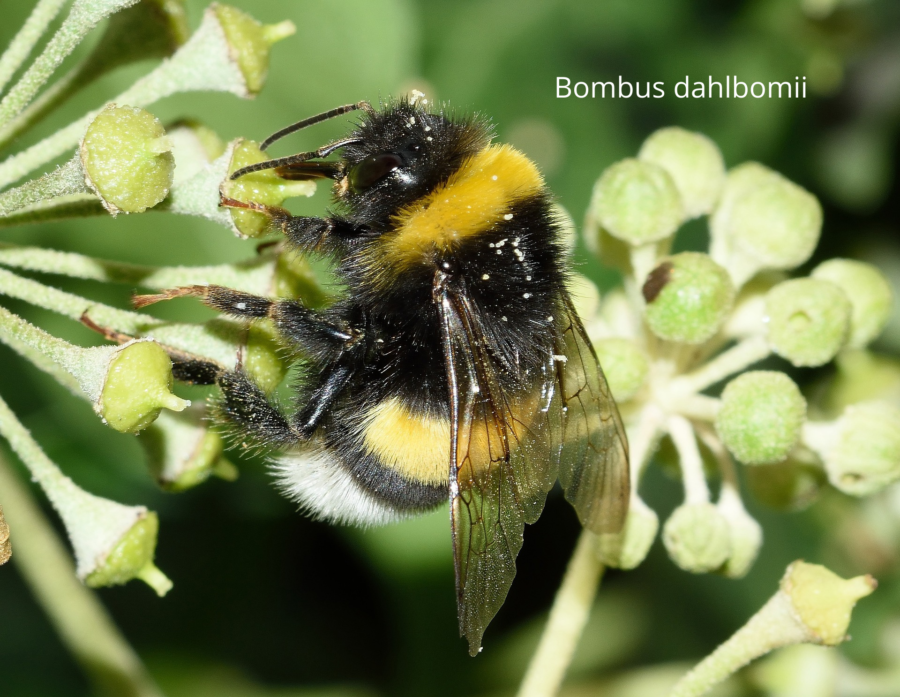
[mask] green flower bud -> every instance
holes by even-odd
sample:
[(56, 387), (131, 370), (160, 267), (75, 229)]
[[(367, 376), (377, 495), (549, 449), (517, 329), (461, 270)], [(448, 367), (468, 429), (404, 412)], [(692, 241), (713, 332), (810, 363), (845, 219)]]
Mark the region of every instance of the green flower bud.
[(693, 344), (703, 343), (715, 334), (727, 316), (734, 302), (735, 290), (728, 273), (705, 253), (685, 252), (670, 257), (657, 266), (650, 274), (643, 286), (643, 294), (646, 302), (645, 317), (650, 328), (656, 335), (665, 340)]
[(755, 561), (762, 545), (763, 537), (762, 529), (758, 522), (747, 513), (735, 489), (731, 486), (723, 486), (722, 494), (717, 505), (719, 512), (727, 521), (730, 535), (731, 547), (730, 555), (721, 570), (724, 575), (730, 578), (741, 578), (745, 576)]
[(798, 367), (813, 367), (823, 365), (832, 359), (845, 343), (850, 325), (851, 305), (845, 293), (836, 285), (828, 281), (809, 278), (801, 278), (783, 282), (774, 287), (766, 296), (767, 338), (772, 350)]
[(4, 564), (11, 558), (11, 548), (9, 528), (3, 515), (2, 507), (0, 507), (0, 565)]
[(595, 185), (591, 203), (591, 212), (602, 227), (616, 238), (636, 246), (661, 240), (673, 235), (683, 221), (683, 210), (678, 191), (671, 177), (661, 166), (635, 159), (625, 159), (609, 167)]
[[(236, 180), (226, 179), (221, 186), (221, 191), (225, 196), (243, 202), (249, 202), (277, 207), (282, 205), (286, 199), (299, 196), (311, 196), (315, 191), (315, 181), (290, 181), (279, 178), (274, 170), (264, 170), (245, 175)], [(240, 234), (246, 237), (255, 237), (268, 232), (269, 218), (261, 212), (240, 208), (229, 209), (234, 225)], [(228, 169), (229, 173), (249, 165), (264, 161), (268, 159), (255, 142), (243, 140), (238, 142), (234, 148), (231, 162)]]
[(143, 580), (155, 590), (159, 596), (163, 596), (172, 588), (172, 582), (153, 564), (159, 524), (157, 514), (147, 511), (144, 516), (132, 525), (108, 554), (100, 565), (84, 577), (85, 584), (94, 588), (123, 584), (135, 578)]
[[(776, 649), (803, 643), (834, 645), (845, 640), (851, 612), (857, 600), (870, 594), (878, 584), (870, 575), (844, 581), (824, 567), (797, 561), (789, 566), (778, 591), (748, 622), (678, 682), (670, 693), (674, 697), (705, 694), (718, 682), (756, 658)], [(810, 686), (821, 683), (815, 678), (802, 680), (800, 691), (782, 693), (811, 695)]]
[(649, 372), (649, 359), (645, 351), (633, 341), (625, 338), (605, 338), (593, 342), (597, 355), (614, 397), (617, 402), (625, 402), (632, 398), (645, 383)]
[(728, 521), (713, 504), (707, 503), (682, 504), (676, 508), (663, 527), (663, 542), (670, 557), (680, 568), (693, 573), (705, 573), (719, 568), (727, 561), (731, 553), (731, 541)]
[(745, 469), (744, 478), (748, 489), (758, 501), (774, 509), (786, 511), (799, 511), (805, 509), (817, 499), (820, 492), (827, 482), (826, 475), (820, 466), (812, 462), (805, 462), (791, 455), (785, 461), (770, 465), (756, 465)]
[(156, 342), (148, 340), (137, 340), (121, 346), (110, 362), (100, 396), (94, 409), (108, 425), (121, 432), (136, 433), (151, 424), (158, 416), (162, 407), (179, 412), (191, 404), (171, 393), (173, 381), (170, 359), (163, 348)]
[(162, 413), (154, 423), (139, 434), (139, 439), (148, 457), (148, 464), (155, 479), (164, 490), (175, 492), (184, 491), (207, 480), (212, 474), (231, 481), (237, 477), (237, 469), (222, 457), (223, 445), (221, 436), (204, 422), (202, 409), (191, 409), (179, 414)]
[(268, 321), (258, 321), (249, 328), (244, 363), (244, 369), (253, 377), (255, 382), (265, 391), (273, 391), (286, 375), (288, 367), (285, 362), (281, 345), (273, 325)]
[(694, 218), (711, 212), (725, 183), (725, 166), (721, 152), (716, 144), (706, 136), (676, 127), (657, 130), (644, 142), (638, 155), (639, 159), (659, 165), (670, 174), (680, 194), (686, 218)]
[(900, 478), (900, 409), (888, 402), (872, 401), (849, 406), (841, 417), (833, 424), (812, 424), (805, 436), (808, 445), (819, 453), (823, 459), (828, 477), (833, 486), (850, 495), (865, 496), (875, 493)]
[(821, 205), (812, 194), (773, 171), (757, 163), (742, 164), (729, 172), (720, 200), (710, 220), (712, 257), (731, 271), (737, 285), (741, 285), (761, 269), (791, 269), (803, 263), (810, 257), (818, 242), (822, 223)]
[(263, 25), (247, 14), (229, 5), (215, 4), (211, 6), (225, 34), (228, 44), (245, 80), (251, 94), (259, 93), (264, 83), (268, 70), (270, 48), (277, 42), (294, 34), (296, 30), (295, 24), (287, 20), (273, 25)]
[(659, 520), (657, 514), (636, 496), (631, 500), (623, 531), (616, 534), (604, 534), (598, 536), (598, 556), (605, 565), (626, 570), (636, 568), (647, 556), (659, 529)]
[(722, 405), (716, 419), (716, 428), (723, 443), (738, 461), (751, 465), (776, 463), (784, 460), (797, 442), (806, 416), (806, 402), (797, 386), (786, 374), (775, 371), (749, 371), (730, 381), (722, 393)]
[(811, 274), (813, 278), (829, 281), (837, 285), (844, 291), (852, 306), (848, 346), (852, 348), (863, 348), (879, 335), (887, 323), (891, 313), (893, 297), (891, 288), (887, 280), (878, 268), (867, 263), (846, 259), (831, 259), (819, 265)]
[(170, 143), (160, 122), (150, 113), (138, 108), (111, 104), (104, 108), (89, 125), (80, 146), (80, 153), (88, 184), (100, 198), (104, 206), (111, 214), (141, 212), (156, 205), (168, 195), (173, 179), (175, 163)]
[(869, 575), (857, 577), (847, 580), (841, 578), (823, 566), (797, 561), (790, 565), (780, 584), (781, 591), (789, 597), (797, 617), (810, 633), (809, 641), (830, 646), (836, 645), (847, 639), (846, 633), (856, 602), (872, 593), (877, 586), (877, 582)]

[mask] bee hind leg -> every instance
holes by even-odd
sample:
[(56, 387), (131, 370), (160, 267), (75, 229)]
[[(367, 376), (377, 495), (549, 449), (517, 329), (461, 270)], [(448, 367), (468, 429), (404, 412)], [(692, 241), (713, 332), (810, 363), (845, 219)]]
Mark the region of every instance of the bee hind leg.
[(288, 446), (306, 439), (289, 422), (277, 405), (273, 404), (260, 387), (243, 371), (229, 371), (220, 375), (216, 381), (221, 390), (221, 397), (215, 402), (214, 414), (239, 437), (249, 437), (253, 442), (278, 446)]

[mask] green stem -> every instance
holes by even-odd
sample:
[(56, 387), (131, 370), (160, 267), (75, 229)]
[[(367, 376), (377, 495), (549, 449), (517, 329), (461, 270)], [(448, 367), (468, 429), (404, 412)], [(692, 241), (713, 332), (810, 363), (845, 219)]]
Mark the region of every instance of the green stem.
[(694, 430), (689, 421), (680, 415), (671, 415), (668, 420), (668, 431), (678, 454), (685, 494), (685, 504), (696, 504), (709, 503), (710, 497), (709, 489), (704, 475), (702, 459), (698, 447)]
[(49, 25), (59, 13), (66, 0), (40, 0), (25, 23), (0, 58), (0, 94), (12, 76), (22, 64), (40, 39), (46, 31)]
[(762, 609), (731, 637), (690, 671), (675, 685), (669, 697), (699, 697), (733, 673), (756, 658), (778, 648), (811, 640), (809, 634), (794, 617), (795, 613), (786, 594), (779, 592), (770, 599)]
[(61, 314), (78, 321), (86, 314), (97, 324), (134, 336), (138, 335), (150, 328), (162, 325), (166, 323), (150, 316), (122, 310), (86, 299), (42, 284), (33, 280), (21, 277), (5, 270), (0, 270), (0, 293)]
[(5, 217), (0, 217), (0, 229), (38, 223), (44, 223), (83, 217), (108, 216), (109, 214), (95, 194), (89, 193), (55, 198), (49, 201), (44, 201)]
[[(212, 14), (208, 12), (202, 24), (189, 40), (169, 59), (109, 102), (144, 108), (158, 100), (176, 93), (188, 91), (227, 91), (246, 97), (248, 93), (243, 75), (231, 56), (232, 50), (226, 40), (221, 26)], [(0, 188), (5, 187), (76, 146), (90, 123), (98, 113), (99, 109), (89, 113), (31, 147), (8, 158), (0, 164)], [(0, 130), (8, 119), (0, 119)], [(119, 0), (123, 2), (133, 2), (133, 0)]]
[(771, 351), (765, 338), (757, 336), (745, 339), (712, 359), (694, 371), (673, 380), (670, 390), (679, 396), (697, 393), (769, 356)]
[(0, 265), (97, 281), (125, 283), (153, 289), (165, 289), (184, 285), (207, 284), (221, 285), (256, 294), (268, 294), (271, 290), (274, 263), (272, 256), (260, 256), (246, 263), (191, 267), (186, 266), (170, 267), (153, 267), (99, 259), (79, 254), (45, 249), (37, 247), (21, 247), (0, 242)]
[(67, 196), (75, 194), (88, 194), (92, 193), (85, 181), (85, 173), (80, 158), (76, 157), (54, 170), (36, 179), (29, 181), (18, 187), (0, 193), (0, 217), (5, 217), (19, 210), (40, 202), (50, 200), (62, 196)]
[(114, 624), (94, 594), (76, 579), (74, 567), (64, 546), (41, 511), (28, 488), (22, 484), (5, 458), (0, 457), (0, 491), (3, 497), (4, 513), (16, 539), (14, 562), (66, 645), (97, 687), (105, 694), (117, 697), (162, 697), (140, 660)]
[(39, 89), (62, 62), (75, 48), (98, 22), (119, 10), (134, 4), (138, 0), (75, 0), (69, 15), (41, 53), (16, 84), (0, 102), (0, 125), (5, 125), (29, 104)]
[(518, 693), (518, 697), (551, 697), (557, 693), (569, 666), (589, 615), (592, 604), (605, 568), (599, 560), (596, 549), (596, 537), (585, 529), (580, 537), (555, 600), (546, 626)]
[(0, 148), (4, 147), (29, 128), (37, 123), (53, 109), (69, 98), (85, 84), (82, 78), (82, 68), (86, 62), (82, 62), (79, 66), (73, 69), (50, 86), (23, 110), (0, 129)]

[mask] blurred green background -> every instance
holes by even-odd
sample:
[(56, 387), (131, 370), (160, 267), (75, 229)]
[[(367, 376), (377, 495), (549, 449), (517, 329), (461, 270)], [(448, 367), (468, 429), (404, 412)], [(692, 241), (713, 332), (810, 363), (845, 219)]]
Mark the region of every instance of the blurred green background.
[[(826, 210), (823, 240), (809, 268), (828, 256), (851, 256), (875, 261), (900, 288), (898, 129), (900, 125), (900, 1), (836, 2), (825, 0), (613, 0), (586, 2), (575, 0), (236, 0), (232, 2), (266, 23), (291, 18), (298, 34), (275, 47), (268, 84), (253, 102), (213, 93), (173, 97), (150, 108), (164, 123), (188, 116), (202, 120), (225, 138), (259, 138), (302, 117), (360, 99), (378, 100), (416, 87), (460, 110), (477, 110), (492, 117), (499, 139), (517, 145), (539, 162), (560, 202), (580, 221), (595, 180), (606, 166), (635, 152), (655, 128), (674, 124), (707, 134), (721, 146), (728, 166), (758, 159), (817, 194)], [(344, 695), (483, 695), (511, 693), (521, 677), (579, 531), (573, 512), (555, 491), (540, 522), (528, 529), (509, 600), (486, 634), (484, 654), (471, 660), (457, 632), (447, 511), (384, 529), (364, 531), (331, 527), (302, 518), (272, 487), (261, 461), (240, 462), (241, 478), (235, 483), (212, 481), (184, 494), (163, 494), (153, 485), (136, 439), (104, 428), (90, 408), (1, 346), (0, 390), (57, 464), (91, 492), (156, 509), (162, 521), (156, 562), (176, 584), (163, 601), (140, 582), (98, 593), (169, 696)], [(743, 581), (682, 573), (667, 559), (660, 543), (637, 571), (608, 573), (570, 679), (591, 694), (623, 694), (610, 679), (669, 662), (695, 662), (731, 634), (773, 593), (787, 563), (798, 558), (827, 565), (843, 575), (875, 573), (882, 586), (858, 607), (851, 628), (854, 640), (840, 650), (870, 669), (900, 661), (895, 636), (900, 625), (900, 490), (896, 488), (864, 504), (829, 491), (804, 513), (777, 512), (747, 501), (766, 531), (762, 556)], [(136, 216), (94, 219), (0, 231), (0, 239), (148, 264), (203, 264), (251, 257), (256, 243), (237, 240), (212, 223), (151, 212)], [(90, 695), (89, 685), (10, 564), (0, 569), (0, 693), (5, 697)], [(675, 99), (670, 88), (680, 79), (722, 79), (727, 74), (765, 82), (807, 76), (807, 99)], [(556, 99), (556, 76), (585, 81), (619, 79), (667, 83), (665, 99)], [(119, 70), (78, 96), (15, 146), (32, 143), (127, 87), (152, 66), (146, 63)], [(680, 483), (652, 467), (641, 491), (663, 520), (680, 500)], [(293, 136), (273, 148), (275, 154), (314, 148), (345, 130), (350, 119), (338, 119)], [(9, 306), (55, 334), (86, 345), (97, 338), (73, 323), (10, 301)], [(132, 288), (48, 280), (124, 308)], [(0, 44), (4, 46), (28, 15), (32, 2), (4, 0)], [(580, 269), (608, 288), (617, 278), (581, 249)], [(706, 222), (694, 222), (679, 236), (679, 247), (704, 248)], [(896, 316), (876, 349), (896, 355), (900, 347), (900, 320)], [(328, 202), (324, 186), (314, 198), (295, 203), (296, 211), (321, 214)], [(831, 368), (794, 374), (807, 389), (828, 379)], [(198, 24), (206, 0), (187, 0), (192, 28)], [(165, 311), (172, 316), (203, 316), (188, 303)], [(750, 681), (738, 681), (730, 694), (754, 694)]]

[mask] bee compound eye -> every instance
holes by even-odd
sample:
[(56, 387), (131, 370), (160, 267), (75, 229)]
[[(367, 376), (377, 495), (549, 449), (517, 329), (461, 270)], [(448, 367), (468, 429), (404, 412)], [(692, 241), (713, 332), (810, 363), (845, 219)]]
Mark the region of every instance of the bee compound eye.
[(401, 156), (393, 153), (385, 153), (371, 156), (351, 168), (349, 175), (350, 188), (357, 193), (371, 187), (389, 174), (406, 164)]

